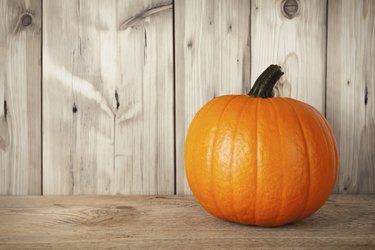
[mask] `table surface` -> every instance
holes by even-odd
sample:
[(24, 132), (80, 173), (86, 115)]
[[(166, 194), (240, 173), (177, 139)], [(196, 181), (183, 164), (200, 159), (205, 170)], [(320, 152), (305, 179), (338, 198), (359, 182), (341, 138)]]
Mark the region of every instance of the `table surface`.
[(0, 196), (0, 248), (9, 249), (22, 248), (62, 248), (66, 249), (81, 248), (161, 249), (254, 248), (289, 248), (346, 249), (363, 248), (375, 249), (375, 195), (332, 195), (323, 207), (312, 216), (300, 222), (276, 228), (269, 228), (241, 225), (214, 218), (203, 210), (192, 196), (48, 196), (36, 197), (14, 196)]

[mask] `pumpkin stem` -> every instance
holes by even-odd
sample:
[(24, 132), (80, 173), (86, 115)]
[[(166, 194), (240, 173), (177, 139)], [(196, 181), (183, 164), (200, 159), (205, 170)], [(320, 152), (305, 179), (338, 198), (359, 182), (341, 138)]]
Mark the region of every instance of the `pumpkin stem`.
[(281, 71), (281, 67), (277, 65), (270, 65), (258, 78), (255, 82), (248, 95), (254, 97), (269, 98), (273, 97), (273, 89), (279, 78), (285, 73)]

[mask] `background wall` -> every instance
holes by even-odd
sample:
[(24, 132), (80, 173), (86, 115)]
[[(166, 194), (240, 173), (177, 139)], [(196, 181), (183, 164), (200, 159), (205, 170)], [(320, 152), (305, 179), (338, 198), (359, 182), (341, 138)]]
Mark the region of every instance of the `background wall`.
[(375, 0), (289, 0), (285, 1), (265, 0), (176, 0), (172, 2), (165, 0), (111, 0), (107, 1), (71, 0), (44, 1), (40, 0), (0, 0), (0, 102), (2, 106), (0, 110), (0, 194), (185, 194), (190, 193), (184, 174), (183, 147), (186, 130), (196, 111), (208, 101), (218, 95), (247, 93), (258, 75), (272, 62), (282, 66), (285, 73), (276, 88), (277, 96), (289, 96), (309, 103), (325, 114), (335, 133), (340, 153), (340, 172), (335, 191), (342, 193), (375, 193)]

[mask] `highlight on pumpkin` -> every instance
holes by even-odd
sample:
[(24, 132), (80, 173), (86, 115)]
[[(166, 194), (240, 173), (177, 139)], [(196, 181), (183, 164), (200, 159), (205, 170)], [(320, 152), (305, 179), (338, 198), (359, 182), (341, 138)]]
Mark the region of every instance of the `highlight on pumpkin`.
[(215, 98), (202, 107), (195, 116), (189, 127), (185, 145), (185, 162), (187, 179), (194, 195), (203, 208), (213, 215), (222, 219), (244, 224), (264, 226), (277, 226), (301, 220), (316, 212), (326, 201), (335, 183), (338, 170), (338, 156), (335, 138), (324, 116), (311, 106), (303, 102), (291, 98), (273, 97), (273, 88), (283, 73), (279, 65), (270, 65), (257, 79), (248, 95), (226, 95)]

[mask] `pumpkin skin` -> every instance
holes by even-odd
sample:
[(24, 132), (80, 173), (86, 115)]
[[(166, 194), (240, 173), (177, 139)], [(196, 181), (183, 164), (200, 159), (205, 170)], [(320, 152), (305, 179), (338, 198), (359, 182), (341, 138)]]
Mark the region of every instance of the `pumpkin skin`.
[(245, 95), (228, 95), (215, 98), (200, 109), (192, 121), (187, 134), (185, 146), (185, 160), (187, 180), (194, 195), (203, 208), (213, 215), (222, 219), (244, 224), (264, 226), (277, 226), (301, 220), (309, 216), (319, 209), (328, 198), (336, 180), (338, 169), (338, 156), (336, 143), (332, 131), (324, 117), (310, 105), (290, 98), (262, 98)]

